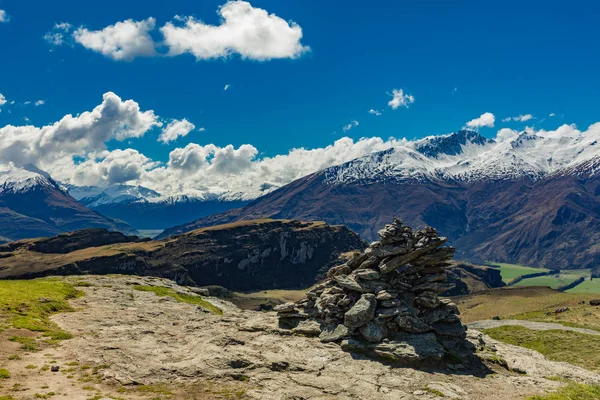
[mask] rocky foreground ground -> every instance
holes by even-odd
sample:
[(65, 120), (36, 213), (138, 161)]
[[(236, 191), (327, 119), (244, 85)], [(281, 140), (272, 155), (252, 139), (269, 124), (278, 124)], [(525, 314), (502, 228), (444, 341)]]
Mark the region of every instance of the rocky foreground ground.
[[(534, 351), (497, 342), (473, 330), (468, 330), (468, 338), (477, 348), (481, 365), (461, 365), (447, 361), (432, 369), (399, 368), (343, 351), (337, 343), (322, 343), (316, 338), (301, 336), (279, 326), (274, 312), (243, 311), (229, 303), (213, 298), (206, 298), (224, 311), (221, 316), (175, 299), (133, 289), (135, 285), (167, 287), (190, 295), (190, 290), (163, 279), (125, 276), (77, 276), (63, 279), (86, 283), (84, 296), (70, 301), (78, 311), (54, 315), (53, 319), (59, 326), (74, 334), (73, 339), (63, 341), (55, 348), (23, 355), (10, 379), (2, 384), (0, 392), (19, 383), (18, 390), (9, 392), (16, 399), (31, 399), (35, 394), (60, 393), (60, 398), (79, 399), (121, 398), (132, 399), (200, 399), (223, 398), (276, 399), (435, 399), (441, 398), (470, 399), (521, 399), (528, 395), (546, 392), (565, 384), (562, 378), (589, 383), (600, 383), (600, 376), (569, 364), (550, 362)], [(50, 359), (60, 372), (27, 369), (26, 365), (46, 365)], [(81, 366), (90, 366), (87, 374)], [(13, 351), (5, 348), (2, 353)]]

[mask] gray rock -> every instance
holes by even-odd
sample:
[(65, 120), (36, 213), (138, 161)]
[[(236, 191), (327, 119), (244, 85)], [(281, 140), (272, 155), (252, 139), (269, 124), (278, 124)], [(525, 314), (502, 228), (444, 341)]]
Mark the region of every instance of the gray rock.
[(296, 310), (296, 304), (294, 303), (289, 302), (289, 303), (280, 304), (273, 307), (273, 311), (275, 311), (281, 313), (295, 312)]
[(386, 327), (382, 325), (370, 322), (360, 328), (360, 333), (367, 341), (375, 343), (381, 342), (385, 338), (386, 334)]
[(308, 336), (319, 336), (321, 333), (321, 329), (320, 324), (315, 321), (311, 320), (302, 320), (296, 328), (292, 329), (292, 332), (303, 335)]
[(359, 300), (354, 305), (344, 316), (344, 325), (351, 329), (359, 327), (365, 324), (373, 319), (375, 314), (376, 304), (375, 296), (372, 294), (363, 294)]
[(421, 315), (421, 319), (427, 323), (431, 325), (446, 318), (450, 316), (459, 314), (458, 308), (453, 303), (449, 303), (451, 304), (441, 306), (434, 309), (427, 310)]
[(367, 292), (367, 290), (354, 280), (346, 275), (337, 275), (339, 276), (334, 276), (333, 278), (340, 286), (349, 290), (355, 291), (363, 293)]
[(401, 330), (411, 333), (421, 333), (431, 331), (432, 327), (427, 324), (417, 317), (409, 314), (402, 314), (395, 318), (396, 323)]
[(408, 307), (395, 307), (393, 308), (381, 308), (377, 310), (376, 314), (378, 318), (390, 318), (401, 314), (408, 311)]
[(376, 280), (380, 278), (381, 276), (379, 272), (371, 269), (360, 269), (362, 270), (357, 270), (354, 274), (355, 277), (364, 280)]
[(381, 301), (386, 300), (390, 300), (396, 298), (398, 294), (384, 290), (377, 292), (377, 294), (376, 299)]
[(430, 309), (436, 308), (440, 305), (440, 301), (438, 298), (436, 293), (429, 291), (425, 291), (415, 298), (415, 305), (421, 308)]
[(324, 326), (319, 336), (320, 341), (324, 343), (337, 341), (345, 337), (349, 336), (349, 330), (346, 326), (342, 324), (338, 324), (337, 326)]
[(435, 332), (439, 335), (449, 336), (456, 337), (466, 337), (466, 330), (464, 326), (460, 321), (456, 321), (451, 323), (443, 322), (437, 322), (432, 325)]
[(434, 249), (444, 244), (448, 239), (444, 237), (440, 237), (431, 240), (431, 241), (427, 246), (417, 250), (404, 254), (397, 256), (381, 264), (379, 268), (382, 273), (386, 274), (406, 264), (418, 259), (429, 251)]
[(389, 300), (384, 300), (380, 302), (381, 307), (386, 308), (393, 308), (398, 307), (403, 305), (403, 303), (401, 300), (397, 299), (391, 299)]
[(391, 362), (400, 366), (415, 367), (420, 367), (430, 365), (435, 365), (441, 361), (445, 354), (445, 350), (437, 341), (434, 334), (429, 333), (427, 334), (409, 334), (403, 335), (397, 340), (375, 344), (361, 341), (351, 338), (342, 342), (342, 349), (346, 351), (360, 353), (375, 358), (381, 359), (387, 362)]

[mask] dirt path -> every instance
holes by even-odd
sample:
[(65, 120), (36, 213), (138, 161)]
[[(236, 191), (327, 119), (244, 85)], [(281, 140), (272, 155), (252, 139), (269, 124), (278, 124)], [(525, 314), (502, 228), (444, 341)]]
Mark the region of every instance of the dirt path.
[(495, 328), (505, 326), (520, 326), (534, 330), (558, 330), (578, 332), (579, 333), (600, 336), (600, 331), (589, 329), (565, 326), (557, 323), (535, 322), (533, 321), (521, 320), (503, 319), (501, 320), (485, 320), (472, 322), (468, 324), (469, 329), (481, 330)]

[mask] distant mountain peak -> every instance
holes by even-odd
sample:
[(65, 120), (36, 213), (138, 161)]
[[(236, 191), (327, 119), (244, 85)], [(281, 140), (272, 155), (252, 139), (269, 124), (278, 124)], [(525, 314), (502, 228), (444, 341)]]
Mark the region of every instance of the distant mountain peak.
[(461, 130), (457, 132), (447, 135), (429, 137), (417, 142), (415, 149), (416, 150), (427, 157), (432, 158), (437, 158), (441, 155), (447, 155), (451, 156), (461, 154), (464, 146), (471, 144), (481, 146), (488, 144), (494, 143), (494, 140), (486, 138), (481, 135), (477, 132), (468, 130)]

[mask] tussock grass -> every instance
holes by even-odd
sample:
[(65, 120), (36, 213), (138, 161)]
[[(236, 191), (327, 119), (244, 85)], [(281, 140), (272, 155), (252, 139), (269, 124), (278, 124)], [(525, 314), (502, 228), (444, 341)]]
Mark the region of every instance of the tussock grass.
[(570, 331), (553, 330), (541, 331), (528, 329), (520, 326), (504, 326), (485, 330), (485, 333), (494, 339), (514, 345), (536, 350), (551, 360), (558, 361), (567, 362), (595, 372), (600, 372), (600, 336), (588, 335)]
[(528, 397), (527, 400), (600, 400), (600, 385), (571, 384), (561, 388), (558, 391), (544, 395), (539, 395)]
[[(46, 278), (31, 280), (0, 280), (0, 321), (14, 328), (40, 332), (48, 338), (48, 342), (52, 343), (57, 341), (72, 338), (71, 334), (60, 329), (57, 325), (50, 321), (49, 317), (54, 313), (73, 311), (67, 300), (80, 296), (81, 292), (71, 285), (58, 279)], [(22, 337), (11, 337), (9, 340), (21, 343), (24, 349), (32, 351), (37, 349), (34, 339)]]
[(154, 293), (159, 296), (164, 297), (166, 296), (171, 297), (180, 302), (181, 302), (198, 306), (215, 314), (219, 315), (223, 314), (222, 310), (211, 303), (205, 300), (199, 295), (190, 295), (178, 293), (170, 288), (154, 286), (145, 286), (138, 285), (134, 286), (135, 290), (146, 292), (150, 292)]

